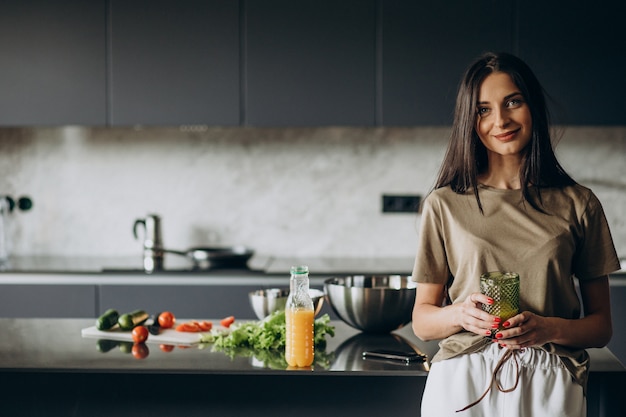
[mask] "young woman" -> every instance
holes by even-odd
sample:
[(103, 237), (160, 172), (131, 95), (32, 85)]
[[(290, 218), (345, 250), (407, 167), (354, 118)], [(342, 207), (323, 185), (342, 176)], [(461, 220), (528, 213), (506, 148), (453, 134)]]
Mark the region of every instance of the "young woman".
[[(517, 57), (504, 53), (488, 53), (476, 60), (467, 70), (459, 88), (450, 142), (434, 189), (424, 201), (418, 249), (412, 278), (418, 282), (412, 324), (415, 334), (422, 340), (441, 340), (440, 349), (433, 359), (422, 402), (422, 415), (428, 417), (461, 415), (484, 416), (586, 416), (585, 390), (589, 362), (585, 348), (606, 346), (612, 335), (608, 275), (620, 266), (601, 204), (590, 190), (576, 183), (559, 164), (552, 149), (548, 113), (542, 87), (529, 67)], [(494, 301), (479, 292), (479, 276), (490, 271), (508, 271), (518, 273), (520, 278), (520, 313), (505, 321), (482, 310), (482, 306)], [(576, 289), (574, 276), (579, 284), (581, 305)], [(495, 328), (500, 328), (494, 338), (490, 337)]]

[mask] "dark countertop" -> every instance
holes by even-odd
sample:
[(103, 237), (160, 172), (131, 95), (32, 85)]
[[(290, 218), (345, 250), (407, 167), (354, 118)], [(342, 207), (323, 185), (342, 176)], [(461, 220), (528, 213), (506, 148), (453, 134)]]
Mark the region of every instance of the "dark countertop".
[[(137, 360), (129, 353), (124, 353), (117, 345), (105, 353), (98, 350), (98, 338), (81, 337), (81, 329), (95, 325), (93, 319), (0, 319), (0, 328), (3, 336), (0, 340), (0, 371), (27, 371), (105, 373), (228, 374), (292, 374), (303, 370), (294, 371), (282, 368), (270, 367), (259, 358), (243, 356), (236, 356), (232, 359), (223, 352), (212, 351), (212, 345), (193, 345), (183, 348), (177, 346), (170, 352), (163, 352), (158, 343), (146, 343), (150, 353), (145, 359)], [(369, 335), (353, 329), (340, 321), (332, 322), (336, 331), (335, 337), (327, 337), (327, 347), (318, 353), (312, 372), (316, 374), (335, 374), (339, 372), (354, 372), (363, 375), (391, 375), (422, 376), (427, 374), (428, 363), (415, 363), (408, 365), (401, 362), (387, 362), (375, 360), (362, 360), (361, 353), (365, 349), (385, 348), (395, 350), (419, 349), (432, 356), (437, 348), (436, 343), (424, 343), (411, 334), (410, 325), (393, 334), (381, 335)], [(615, 367), (608, 357), (602, 360), (603, 366)]]
[[(135, 359), (131, 354), (122, 352), (117, 346), (105, 353), (97, 349), (98, 338), (81, 337), (81, 329), (95, 325), (93, 319), (0, 319), (0, 371), (33, 371), (99, 373), (165, 373), (184, 374), (189, 373), (212, 374), (290, 374), (303, 372), (264, 366), (262, 361), (252, 357), (236, 356), (232, 359), (224, 353), (212, 350), (211, 345), (194, 345), (184, 348), (176, 347), (170, 352), (161, 351), (159, 344), (147, 343), (149, 355), (141, 360)], [(361, 355), (364, 350), (380, 348), (395, 350), (412, 349), (425, 353), (430, 359), (437, 350), (437, 342), (423, 342), (413, 335), (411, 328), (407, 326), (393, 333), (384, 335), (373, 335), (359, 332), (340, 321), (333, 321), (336, 331), (335, 337), (328, 337), (326, 349), (320, 352), (312, 373), (319, 375), (327, 375), (341, 373), (356, 373), (363, 375), (426, 376), (429, 363), (415, 363), (408, 365), (401, 363), (362, 359)], [(608, 349), (589, 349), (592, 359), (591, 372), (626, 372), (625, 368)]]
[[(309, 370), (271, 369), (250, 357), (229, 357), (222, 353), (196, 347), (184, 348), (177, 346), (170, 352), (163, 352), (158, 345), (149, 344), (149, 356), (139, 360), (115, 347), (104, 354), (96, 348), (96, 339), (81, 337), (81, 329), (93, 325), (94, 319), (0, 319), (0, 389), (3, 393), (2, 414), (14, 416), (76, 416), (105, 417), (170, 416), (203, 417), (210, 415), (241, 417), (270, 414), (276, 417), (334, 415), (357, 417), (368, 415), (418, 416), (429, 363), (408, 365), (361, 359), (363, 349), (405, 347), (408, 343), (432, 357), (437, 348), (436, 342), (424, 343), (415, 338), (409, 325), (390, 335), (372, 336), (361, 333), (340, 322), (332, 322), (336, 327), (336, 336), (329, 339), (324, 354), (328, 361)], [(608, 349), (589, 349), (591, 361), (587, 407), (589, 417), (605, 417), (622, 415), (626, 406), (622, 392), (626, 377), (626, 371)]]

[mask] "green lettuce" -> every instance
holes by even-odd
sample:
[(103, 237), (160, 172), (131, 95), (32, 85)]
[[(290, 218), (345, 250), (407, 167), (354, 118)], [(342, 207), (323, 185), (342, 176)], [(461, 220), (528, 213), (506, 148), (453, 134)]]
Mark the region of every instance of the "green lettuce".
[[(212, 344), (214, 351), (221, 351), (233, 358), (237, 356), (253, 357), (272, 364), (272, 368), (284, 368), (288, 365), (284, 359), (284, 350), (286, 342), (285, 335), (286, 329), (285, 312), (284, 310), (273, 313), (261, 321), (235, 323), (227, 330), (215, 330), (202, 336), (201, 343)], [(314, 320), (314, 339), (316, 364), (326, 367), (330, 358), (325, 354), (326, 336), (334, 337), (335, 329), (330, 323), (330, 317), (325, 314)]]

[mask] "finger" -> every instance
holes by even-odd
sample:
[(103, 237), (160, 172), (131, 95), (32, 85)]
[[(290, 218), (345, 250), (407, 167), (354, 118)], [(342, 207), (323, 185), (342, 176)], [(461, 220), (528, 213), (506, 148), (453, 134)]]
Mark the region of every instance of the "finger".
[(503, 322), (503, 327), (506, 328), (518, 327), (519, 326), (526, 322), (529, 318), (525, 312), (524, 312), (511, 317)]
[(470, 303), (471, 301), (474, 305), (479, 304), (492, 305), (494, 302), (493, 298), (492, 298), (480, 293), (472, 293), (469, 297)]

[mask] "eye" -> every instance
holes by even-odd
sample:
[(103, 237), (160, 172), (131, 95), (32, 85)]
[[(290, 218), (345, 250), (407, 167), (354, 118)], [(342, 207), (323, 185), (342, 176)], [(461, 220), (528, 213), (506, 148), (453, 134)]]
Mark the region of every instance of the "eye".
[(483, 116), (487, 115), (490, 110), (489, 108), (485, 107), (478, 107), (476, 111), (478, 116), (481, 117), (485, 117)]
[(524, 102), (521, 98), (513, 98), (506, 102), (507, 107), (513, 107), (513, 108), (521, 106)]

